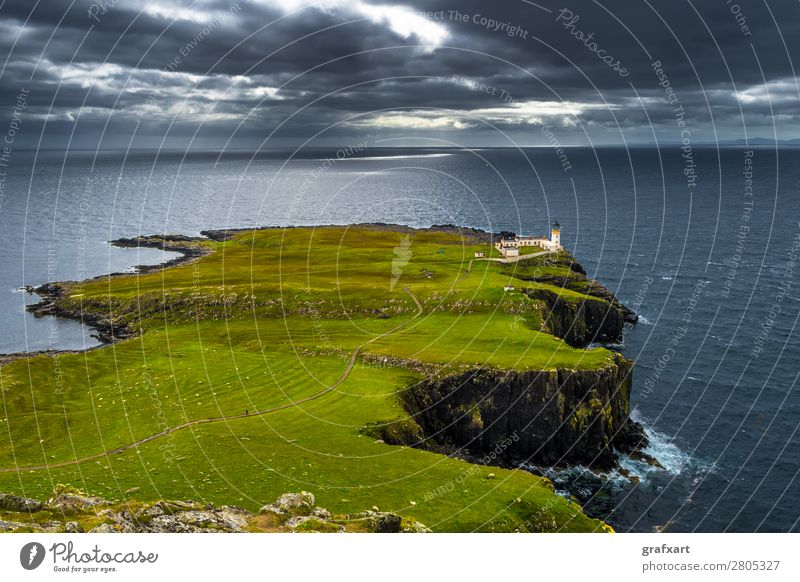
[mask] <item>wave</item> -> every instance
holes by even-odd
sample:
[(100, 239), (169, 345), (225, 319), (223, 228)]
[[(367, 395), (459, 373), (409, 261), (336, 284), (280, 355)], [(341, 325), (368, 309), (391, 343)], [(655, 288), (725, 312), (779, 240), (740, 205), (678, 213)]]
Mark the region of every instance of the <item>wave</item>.
[(651, 321), (646, 317), (643, 315), (639, 314), (637, 323), (639, 324), (648, 325), (653, 325)]
[(635, 409), (631, 414), (631, 418), (642, 425), (648, 440), (648, 446), (641, 451), (657, 460), (660, 465), (652, 465), (644, 461), (627, 457), (622, 457), (619, 464), (629, 474), (636, 477), (642, 482), (646, 482), (654, 474), (665, 472), (670, 475), (679, 475), (687, 471), (698, 472), (707, 472), (713, 469), (713, 463), (708, 463), (684, 451), (675, 443), (673, 438), (657, 431), (647, 425)]

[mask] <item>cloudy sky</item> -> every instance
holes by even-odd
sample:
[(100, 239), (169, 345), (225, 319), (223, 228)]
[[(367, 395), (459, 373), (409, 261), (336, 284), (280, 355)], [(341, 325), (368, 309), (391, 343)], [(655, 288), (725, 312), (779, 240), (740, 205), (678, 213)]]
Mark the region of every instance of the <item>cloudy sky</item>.
[(345, 145), (367, 140), (388, 145), (540, 145), (554, 139), (566, 145), (677, 142), (689, 135), (694, 143), (759, 137), (800, 138), (800, 87), (795, 78), (795, 62), (800, 66), (800, 3), (796, 0), (558, 0), (322, 0), (0, 0), (0, 42), (4, 59), (0, 73), (0, 103), (3, 126), (18, 121), (17, 143), (29, 147), (234, 147), (277, 147), (300, 144)]

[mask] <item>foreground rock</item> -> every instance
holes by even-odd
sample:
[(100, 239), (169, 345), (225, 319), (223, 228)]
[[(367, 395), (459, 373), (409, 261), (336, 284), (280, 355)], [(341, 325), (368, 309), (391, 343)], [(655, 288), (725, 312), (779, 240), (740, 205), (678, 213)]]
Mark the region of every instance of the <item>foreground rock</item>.
[(287, 493), (280, 496), (273, 504), (265, 505), (255, 514), (242, 508), (233, 506), (217, 506), (192, 501), (114, 502), (87, 495), (73, 488), (60, 486), (45, 502), (13, 495), (0, 494), (0, 532), (129, 533), (209, 533), (268, 532), (332, 532), (398, 533), (403, 532), (423, 533), (431, 531), (420, 523), (393, 513), (371, 510), (352, 515), (334, 515), (326, 509), (316, 505), (315, 497), (311, 492)]

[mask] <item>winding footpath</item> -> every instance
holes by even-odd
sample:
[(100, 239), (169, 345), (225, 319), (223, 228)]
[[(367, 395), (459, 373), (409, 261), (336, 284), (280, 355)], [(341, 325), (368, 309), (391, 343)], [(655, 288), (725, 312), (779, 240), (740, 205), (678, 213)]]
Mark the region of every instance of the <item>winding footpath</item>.
[(336, 381), (318, 392), (298, 400), (271, 408), (240, 414), (192, 420), (166, 429), (137, 441), (115, 448), (77, 459), (47, 464), (0, 468), (0, 473), (26, 472), (31, 471), (54, 469), (77, 465), (87, 462), (93, 461), (134, 449), (144, 444), (162, 437), (193, 427), (208, 424), (260, 416), (292, 408), (310, 401), (317, 399), (339, 387), (349, 376), (355, 365), (358, 357), (365, 347), (398, 331), (418, 318), (423, 312), (423, 307), (419, 300), (408, 288), (404, 286), (403, 290), (414, 300), (417, 310), (414, 316), (391, 329), (364, 342), (353, 351), (343, 372)]

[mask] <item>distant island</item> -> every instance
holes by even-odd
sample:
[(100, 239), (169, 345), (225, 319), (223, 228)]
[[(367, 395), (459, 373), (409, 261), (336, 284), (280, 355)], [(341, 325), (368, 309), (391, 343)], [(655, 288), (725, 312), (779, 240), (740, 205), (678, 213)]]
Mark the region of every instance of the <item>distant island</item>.
[[(374, 224), (205, 232), (203, 237), (155, 236), (115, 241), (118, 246), (146, 246), (181, 252), (182, 257), (168, 265), (78, 282), (51, 283), (34, 290), (44, 299), (30, 308), (35, 314), (74, 318), (91, 325), (110, 346), (79, 353), (50, 353), (4, 359), (2, 368), (5, 411), (0, 439), (0, 519), (12, 531), (198, 531), (148, 528), (149, 519), (166, 512), (163, 499), (194, 499), (180, 511), (206, 511), (211, 521), (237, 515), (241, 527), (217, 531), (285, 531), (293, 523), (304, 523), (303, 531), (381, 531), (377, 520), (387, 514), (394, 531), (609, 531), (608, 525), (586, 516), (576, 502), (556, 494), (550, 480), (513, 467), (524, 461), (549, 466), (580, 464), (601, 470), (617, 467), (617, 451), (636, 455), (647, 444), (642, 428), (629, 418), (632, 363), (613, 351), (589, 344), (621, 341), (624, 326), (637, 318), (604, 287), (589, 277), (559, 240), (491, 233), (448, 225), (417, 229), (396, 225)], [(326, 508), (318, 523), (299, 519), (296, 507), (264, 522), (264, 504), (297, 490)], [(85, 500), (69, 505), (76, 518), (53, 521), (61, 494)], [(345, 529), (353, 515), (367, 516), (370, 526)], [(237, 508), (220, 516), (217, 506)]]

